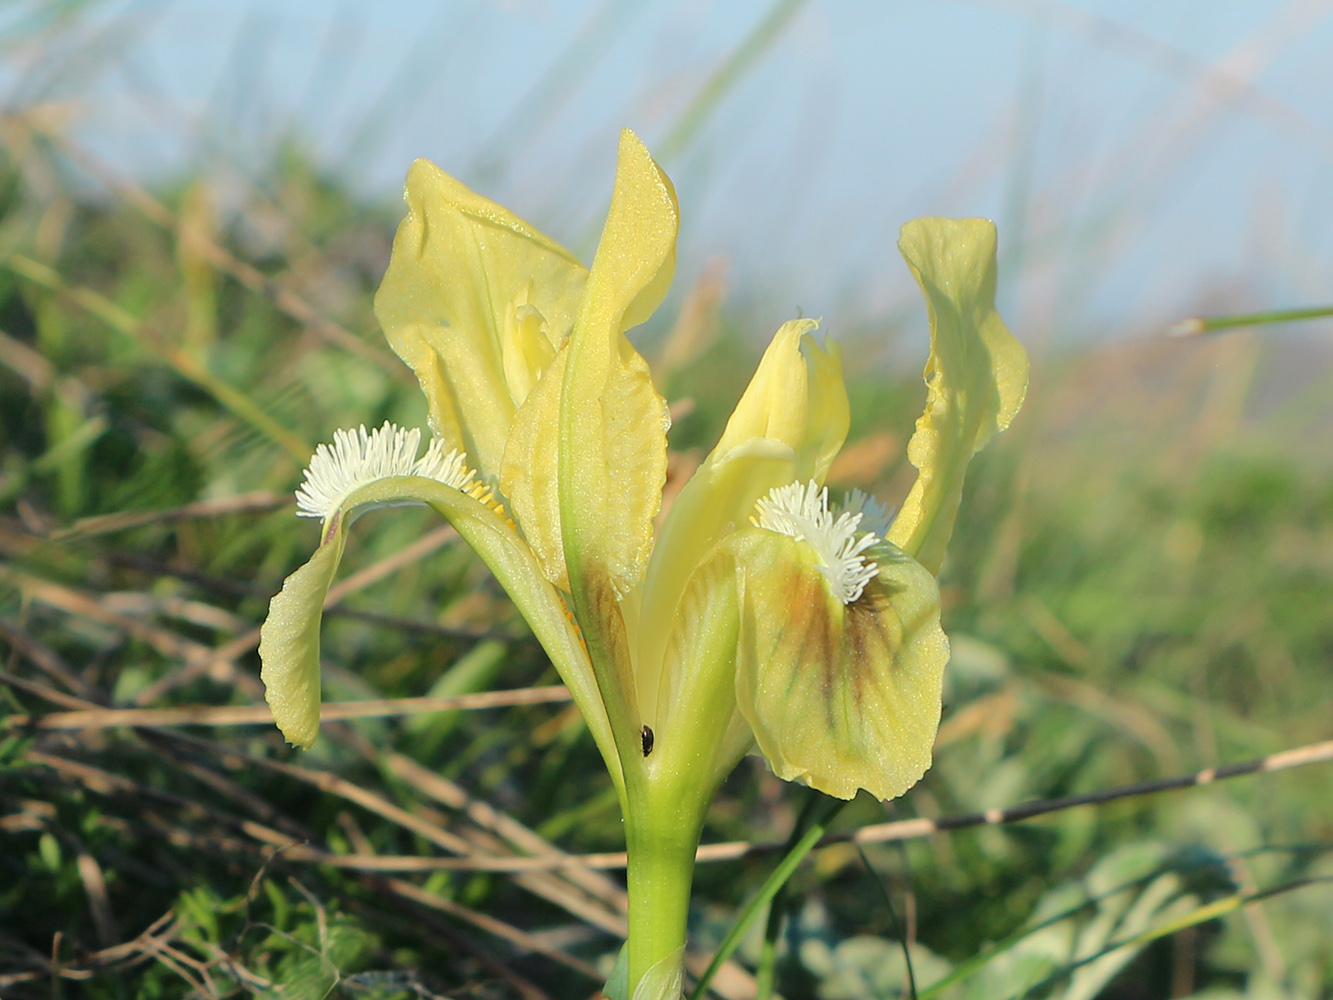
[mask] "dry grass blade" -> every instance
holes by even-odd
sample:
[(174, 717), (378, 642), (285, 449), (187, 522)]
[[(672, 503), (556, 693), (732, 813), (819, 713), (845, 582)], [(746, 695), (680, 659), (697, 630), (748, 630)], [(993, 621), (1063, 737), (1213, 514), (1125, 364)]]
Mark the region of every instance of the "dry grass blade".
[(54, 269), (23, 254), (10, 253), (0, 263), (14, 273), (48, 290), (65, 295), (76, 304), (166, 363), (181, 376), (209, 394), (225, 409), (249, 424), (281, 448), (299, 465), (304, 465), (312, 451), (309, 445), (283, 426), (242, 392), (214, 375), (196, 358), (172, 345), (156, 342), (147, 332), (142, 321), (91, 288), (70, 284)]
[[(187, 725), (214, 726), (273, 725), (272, 715), (267, 705), (216, 706), (193, 705), (158, 709), (140, 708), (100, 708), (52, 713), (40, 716), (13, 715), (4, 722), (8, 728), (31, 727), (44, 730), (93, 730), (121, 726), (165, 727)], [(365, 718), (386, 718), (437, 712), (481, 709), (568, 701), (570, 696), (562, 685), (504, 691), (485, 692), (449, 697), (426, 697), (325, 703), (320, 714), (325, 721)]]
[[(361, 807), (451, 853), (464, 856), (475, 854), (475, 847), (470, 840), (444, 827), (445, 817), (409, 811), (378, 794), (334, 774), (228, 751), (223, 758), (224, 765), (230, 767), (249, 765), (260, 767), (313, 786)], [(623, 934), (623, 918), (603, 907), (586, 905), (584, 900), (570, 894), (566, 885), (545, 878), (515, 880), (527, 890), (560, 906), (611, 934)], [(295, 846), (292, 838), (282, 837), (278, 846)]]
[(171, 687), (200, 676), (209, 676), (220, 682), (231, 684), (257, 697), (260, 693), (258, 678), (236, 671), (234, 661), (255, 647), (258, 641), (258, 629), (213, 648), (185, 637), (176, 632), (109, 610), (101, 599), (55, 582), (0, 566), (0, 581), (18, 587), (28, 600), (34, 600), (73, 615), (95, 621), (146, 643), (163, 656), (183, 662), (187, 669), (175, 672), (139, 692), (135, 700), (154, 700)]
[[(339, 324), (324, 316), (302, 297), (239, 258), (220, 244), (194, 229), (188, 229), (188, 235), (193, 250), (219, 271), (234, 278), (250, 291), (267, 297), (291, 318), (303, 324), (328, 343), (349, 351), (372, 362), (400, 380), (411, 384), (413, 377), (407, 368), (387, 352), (370, 344)], [(8, 124), (21, 125), (53, 141), (69, 158), (161, 228), (174, 232), (182, 229), (180, 220), (168, 207), (140, 186), (132, 182), (62, 131), (42, 126), (41, 122), (15, 115), (8, 117)]]
[[(292, 859), (313, 860), (324, 857), (325, 852), (313, 850), (292, 837), (252, 820), (241, 820), (202, 804), (151, 788), (133, 780), (84, 763), (52, 754), (32, 750), (26, 757), (31, 765), (47, 768), (97, 794), (130, 796), (144, 802), (157, 801), (221, 822), (259, 843), (279, 850)], [(227, 752), (222, 763), (230, 767), (259, 763), (267, 768), (314, 785), (327, 793), (338, 795), (446, 849), (458, 851), (470, 850), (467, 841), (388, 802), (380, 796), (335, 776)], [(397, 879), (384, 881), (382, 885), (395, 895), (469, 923), (520, 948), (544, 956), (594, 978), (600, 977), (594, 968), (514, 926), (444, 898), (418, 886)], [(163, 832), (177, 843), (201, 850), (211, 847), (228, 853), (245, 849), (245, 842), (224, 838), (200, 838), (175, 825), (163, 823)]]
[[(143, 688), (134, 698), (135, 703), (142, 706), (150, 705), (171, 690), (205, 675), (224, 682), (233, 683), (258, 696), (258, 680), (251, 676), (237, 673), (233, 661), (257, 648), (260, 630), (256, 628), (221, 645), (204, 658), (188, 664), (186, 669), (172, 672)], [(425, 535), (417, 541), (355, 573), (331, 587), (323, 604), (326, 611), (340, 603), (344, 598), (365, 588), (420, 560), (458, 536), (451, 526), (443, 525)]]
[(442, 525), (424, 535), (416, 541), (393, 554), (347, 577), (330, 588), (323, 605), (326, 610), (335, 605), (348, 595), (357, 592), (438, 550), (443, 545), (458, 538), (457, 533), (451, 525)]
[(104, 873), (96, 859), (80, 844), (76, 862), (76, 869), (84, 886), (99, 943), (103, 948), (112, 946), (118, 942), (120, 937), (108, 894)]
[(264, 491), (257, 491), (222, 499), (202, 501), (162, 510), (128, 511), (83, 518), (66, 528), (53, 531), (49, 537), (54, 541), (66, 541), (89, 538), (99, 535), (168, 521), (199, 518), (212, 518), (240, 514), (266, 512), (292, 504), (292, 497)]
[[(541, 835), (483, 800), (476, 799), (455, 783), (429, 770), (402, 754), (392, 753), (384, 756), (383, 763), (390, 772), (412, 784), (415, 789), (454, 809), (463, 812), (482, 828), (499, 835), (518, 848), (538, 856), (555, 858), (569, 856)], [(611, 880), (599, 875), (584, 878), (585, 869), (575, 867), (570, 870), (583, 886), (624, 910), (627, 906), (623, 890)]]
[(414, 884), (396, 879), (390, 879), (387, 883), (394, 892), (406, 899), (465, 921), (524, 950), (547, 957), (599, 983), (605, 978), (596, 967), (547, 944), (540, 939), (504, 922), (436, 895)]
[(15, 623), (4, 619), (0, 619), (0, 636), (32, 663), (70, 689), (85, 697), (90, 697), (93, 693), (92, 688), (52, 650), (31, 636)]
[[(59, 978), (77, 981), (89, 979), (97, 968), (123, 968), (151, 960), (168, 943), (173, 940), (179, 928), (173, 912), (164, 914), (133, 939), (89, 954), (78, 962), (67, 965), (62, 963), (59, 968)], [(0, 973), (0, 990), (27, 982), (49, 978), (54, 971), (49, 962), (44, 968), (27, 971), (13, 971)]]

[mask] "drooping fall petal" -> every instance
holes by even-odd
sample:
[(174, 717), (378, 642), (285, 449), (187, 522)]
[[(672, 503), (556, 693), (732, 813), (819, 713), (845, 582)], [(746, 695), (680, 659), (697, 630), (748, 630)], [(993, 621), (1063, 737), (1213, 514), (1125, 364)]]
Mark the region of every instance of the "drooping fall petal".
[(738, 533), (729, 543), (741, 568), (740, 631), (736, 680), (738, 707), (752, 728), (758, 747), (780, 778), (804, 782), (831, 795), (850, 799), (862, 787), (880, 799), (894, 798), (914, 785), (929, 767), (941, 706), (942, 675), (948, 658), (948, 643), (939, 623), (939, 593), (934, 577), (918, 563), (885, 542), (872, 549), (880, 570), (848, 604), (821, 567), (814, 549), (805, 541), (757, 528)]
[(495, 482), (513, 415), (570, 332), (582, 294), (587, 272), (573, 256), (512, 213), (476, 193), (425, 160), (418, 160), (409, 171), (405, 194), (408, 212), (396, 235), (390, 264), (375, 300), (375, 310), (391, 346), (416, 373), (427, 399), (432, 430), (450, 446), (467, 452), (485, 477)]
[(926, 297), (931, 331), (931, 352), (924, 372), (928, 388), (926, 406), (908, 446), (908, 458), (921, 471), (890, 531), (889, 538), (933, 573), (938, 574), (958, 509), (968, 462), (997, 432), (1006, 428), (1022, 404), (1027, 388), (1028, 364), (1025, 349), (1009, 332), (995, 309), (996, 273), (996, 231), (993, 223), (984, 219), (921, 218), (903, 225), (898, 246)]
[(261, 679), (265, 687), (265, 695), (276, 724), (289, 743), (307, 749), (313, 744), (319, 728), (321, 695), (320, 628), (324, 601), (342, 557), (346, 536), (345, 531), (337, 531), (326, 544), (321, 544), (309, 561), (286, 578), (280, 592), (271, 599), (268, 615), (260, 632)]
[(448, 482), (419, 475), (391, 475), (357, 485), (327, 512), (320, 546), (307, 564), (294, 572), (271, 602), (269, 615), (261, 629), (260, 653), (266, 697), (287, 740), (307, 748), (315, 739), (319, 721), (319, 631), (323, 604), (342, 555), (348, 529), (359, 509), (425, 503), (446, 518), (489, 568), (532, 629), (571, 692), (607, 762), (617, 786), (621, 785), (621, 774), (607, 718), (587, 655), (558, 592), (547, 580), (526, 543), (482, 485), (456, 477)]

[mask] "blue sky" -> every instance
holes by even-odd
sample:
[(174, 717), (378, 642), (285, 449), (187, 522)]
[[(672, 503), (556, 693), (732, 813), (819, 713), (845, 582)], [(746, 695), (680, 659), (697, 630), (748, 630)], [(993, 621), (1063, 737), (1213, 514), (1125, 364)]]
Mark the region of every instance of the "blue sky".
[[(617, 129), (630, 124), (662, 156), (680, 191), (684, 221), (678, 281), (688, 282), (715, 255), (728, 259), (733, 293), (768, 328), (800, 310), (844, 325), (896, 316), (916, 295), (893, 244), (901, 221), (920, 214), (987, 215), (1001, 225), (1003, 293), (1010, 323), (1038, 342), (1144, 335), (1198, 309), (1242, 310), (1328, 301), (1333, 246), (1333, 1), (1201, 0), (1066, 3), (1044, 0), (909, 3), (820, 0), (480, 0), (351, 2), (199, 0), (104, 2), (53, 39), (26, 39), (3, 55), (0, 86), (10, 107), (41, 100), (73, 101), (77, 133), (108, 159), (144, 178), (162, 177), (202, 164), (233, 188), (259, 173), (277, 135), (294, 135), (369, 198), (392, 202), (411, 158), (427, 156), (587, 256), (609, 191)], [(679, 126), (722, 65), (765, 19), (785, 13), (780, 31), (681, 144)], [(12, 25), (41, 4), (12, 4), (4, 18)]]

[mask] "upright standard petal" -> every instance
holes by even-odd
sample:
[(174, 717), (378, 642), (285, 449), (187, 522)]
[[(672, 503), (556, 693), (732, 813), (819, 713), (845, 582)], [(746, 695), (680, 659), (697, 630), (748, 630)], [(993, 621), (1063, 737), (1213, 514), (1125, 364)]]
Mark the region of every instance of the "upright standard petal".
[(432, 430), (450, 446), (467, 452), (485, 477), (495, 482), (513, 415), (568, 335), (576, 316), (587, 273), (572, 255), (507, 210), (474, 192), (424, 159), (416, 161), (408, 173), (405, 198), (409, 210), (396, 235), (390, 265), (375, 299), (375, 310), (391, 346), (416, 373), (427, 399)]
[(753, 438), (768, 438), (787, 444), (796, 455), (796, 478), (803, 481), (814, 479), (821, 483), (849, 432), (849, 403), (842, 376), (840, 351), (835, 343), (819, 346), (812, 335), (819, 323), (809, 318), (786, 322), (775, 335), (726, 426), (710, 458), (724, 456), (731, 449)]
[(922, 218), (903, 225), (898, 246), (926, 298), (931, 332), (931, 352), (924, 372), (928, 388), (926, 406), (908, 446), (908, 458), (921, 471), (889, 533), (889, 538), (933, 573), (939, 571), (956, 516), (968, 463), (996, 432), (1004, 430), (1021, 407), (1027, 388), (1028, 364), (1025, 348), (1009, 332), (995, 309), (996, 271), (996, 231), (993, 223), (984, 219)]
[(500, 471), (500, 489), (508, 501), (522, 531), (549, 580), (566, 592), (570, 587), (561, 534), (559, 480), (559, 431), (561, 401), (568, 347), (561, 349), (526, 399), (515, 417), (506, 445)]
[(674, 270), (678, 209), (673, 186), (635, 135), (626, 129), (621, 136), (616, 181), (608, 216), (589, 277), (582, 307), (567, 347), (559, 415), (559, 513), (563, 551), (575, 613), (581, 625), (608, 704), (623, 715), (613, 723), (625, 754), (639, 732), (630, 655), (619, 604), (640, 578), (652, 548), (653, 525), (666, 475), (667, 406), (654, 388), (647, 365), (622, 332), (647, 317), (664, 296)]
[(759, 497), (795, 479), (821, 482), (847, 435), (850, 411), (836, 344), (820, 347), (812, 335), (818, 324), (806, 318), (785, 323), (775, 335), (712, 452), (681, 491), (666, 518), (639, 594), (639, 637), (636, 664), (640, 685), (639, 699), (648, 722), (657, 716), (659, 703), (672, 686), (662, 683), (665, 650), (671, 630), (680, 627), (676, 614), (688, 579), (708, 552), (729, 530), (747, 525)]

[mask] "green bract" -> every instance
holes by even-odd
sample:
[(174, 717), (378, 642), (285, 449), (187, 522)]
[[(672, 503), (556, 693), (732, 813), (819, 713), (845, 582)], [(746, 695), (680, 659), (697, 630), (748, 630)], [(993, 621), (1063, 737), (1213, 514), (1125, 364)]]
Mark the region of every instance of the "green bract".
[(995, 312), (995, 230), (987, 220), (918, 219), (904, 226), (900, 247), (928, 302), (931, 330), (927, 404), (907, 450), (920, 475), (892, 528), (880, 522), (884, 510), (865, 496), (831, 505), (823, 480), (848, 431), (848, 406), (837, 345), (816, 342), (814, 320), (794, 320), (779, 329), (717, 444), (656, 527), (666, 474), (668, 410), (625, 332), (648, 317), (666, 294), (674, 269), (678, 206), (671, 183), (636, 137), (625, 131), (607, 223), (590, 271), (536, 230), (423, 161), (411, 167), (406, 216), (375, 308), (392, 346), (416, 373), (427, 398), (435, 442), (419, 460), (417, 431), (342, 432), (313, 459), (301, 495), (302, 513), (323, 517), (322, 545), (273, 600), (260, 645), (268, 701), (286, 738), (309, 747), (319, 726), (319, 616), (354, 515), (365, 507), (424, 502), (451, 522), (514, 600), (582, 710), (621, 797), (629, 850), (630, 935), (625, 968), (634, 997), (677, 994), (690, 870), (704, 812), (717, 786), (745, 752), (756, 747), (779, 775), (847, 799), (861, 789), (888, 799), (914, 785), (930, 764), (948, 643), (940, 627), (937, 583), (969, 459), (1020, 407), (1027, 380), (1026, 355)]

